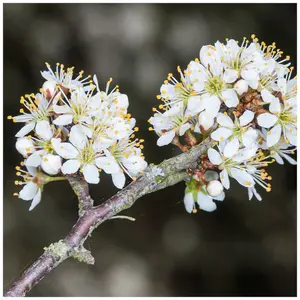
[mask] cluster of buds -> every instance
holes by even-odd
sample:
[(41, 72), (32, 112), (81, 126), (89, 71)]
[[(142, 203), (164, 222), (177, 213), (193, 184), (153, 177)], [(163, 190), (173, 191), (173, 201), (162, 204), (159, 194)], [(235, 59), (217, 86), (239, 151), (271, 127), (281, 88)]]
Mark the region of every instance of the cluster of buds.
[(262, 200), (256, 189), (257, 185), (263, 187), (267, 192), (271, 191), (270, 177), (266, 172), (264, 168), (275, 161), (282, 165), (285, 159), (292, 164), (297, 163), (290, 155), (296, 150), (297, 128), (296, 112), (297, 84), (296, 77), (292, 78), (293, 67), (290, 67), (289, 56), (283, 57), (283, 52), (276, 48), (276, 44), (267, 45), (263, 42), (260, 43), (253, 33), (251, 42), (245, 38), (241, 44), (232, 39), (226, 39), (225, 43), (217, 42), (213, 45), (207, 45), (202, 47), (198, 58), (190, 62), (185, 70), (177, 69), (180, 76), (179, 81), (170, 73), (161, 88), (157, 99), (162, 103), (153, 108), (154, 116), (148, 120), (152, 126), (148, 130), (154, 130), (159, 137), (157, 141), (157, 146), (163, 146), (171, 143), (179, 147), (183, 152), (209, 138), (217, 142), (215, 147), (208, 149), (207, 154), (200, 157), (198, 167), (193, 170), (187, 170), (190, 176), (185, 193), (184, 202), (186, 209), (189, 213), (197, 211), (196, 202), (202, 210), (211, 211), (216, 210), (216, 205), (213, 200), (223, 200), (225, 196), (223, 189), (230, 189), (230, 178), (234, 178), (237, 182), (248, 189), (249, 199), (254, 195), (258, 200)]
[(17, 175), (22, 177), (24, 181), (16, 181), (15, 185), (25, 185), (20, 192), (13, 194), (24, 200), (32, 200), (30, 211), (41, 201), (41, 193), (45, 183), (77, 174), (81, 174), (86, 182), (93, 184), (98, 184), (100, 180), (100, 174), (101, 170), (112, 176), (112, 180), (115, 186), (120, 189), (125, 185), (125, 173), (134, 180), (146, 168), (147, 164), (142, 153), (144, 139), (134, 138), (138, 129), (135, 125), (136, 121), (127, 111), (129, 104), (127, 95), (120, 93), (118, 85), (109, 91), (112, 79), (108, 80), (105, 91), (100, 90), (96, 75), (83, 78), (83, 71), (79, 72), (78, 76), (74, 77), (74, 67), (65, 69), (64, 65), (57, 63), (55, 72), (46, 62), (47, 70), (40, 73), (46, 80), (38, 94), (28, 94), (21, 98), (20, 103), (25, 107), (20, 109), (20, 115), (7, 117), (14, 122), (26, 123), (16, 135), (16, 150), (25, 157), (22, 165), (28, 170), (21, 170), (21, 166), (16, 167)]

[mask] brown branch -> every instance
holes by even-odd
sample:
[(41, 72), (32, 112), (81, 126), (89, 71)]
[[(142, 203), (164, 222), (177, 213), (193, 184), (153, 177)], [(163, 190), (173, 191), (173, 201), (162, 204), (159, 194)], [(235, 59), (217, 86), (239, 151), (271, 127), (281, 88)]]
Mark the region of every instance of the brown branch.
[[(136, 200), (145, 195), (176, 184), (184, 179), (186, 175), (185, 169), (191, 167), (196, 161), (201, 154), (206, 152), (215, 143), (208, 139), (195, 147), (189, 151), (167, 160), (156, 166), (151, 164), (140, 177), (101, 205), (93, 207), (90, 206), (82, 210), (82, 214), (65, 239), (50, 245), (40, 257), (16, 280), (11, 285), (6, 291), (5, 296), (24, 296), (39, 282), (43, 279), (46, 274), (50, 272), (67, 258), (72, 257), (87, 263), (94, 263), (92, 255), (83, 246), (84, 242), (99, 225), (113, 216), (126, 209), (130, 208)], [(69, 182), (79, 198), (79, 201), (83, 201), (84, 207), (86, 203), (92, 203), (92, 200), (86, 201), (88, 193), (87, 185), (78, 178), (74, 179), (69, 177)]]

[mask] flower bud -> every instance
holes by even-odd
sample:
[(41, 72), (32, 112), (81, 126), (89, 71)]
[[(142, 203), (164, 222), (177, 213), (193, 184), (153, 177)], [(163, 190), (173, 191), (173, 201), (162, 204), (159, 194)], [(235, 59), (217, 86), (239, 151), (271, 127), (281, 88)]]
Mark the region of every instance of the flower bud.
[(212, 180), (214, 181), (210, 181), (207, 186), (206, 189), (208, 193), (211, 197), (216, 197), (220, 195), (223, 191), (223, 186), (220, 181), (216, 180)]
[(241, 79), (241, 80), (238, 81), (234, 86), (234, 88), (238, 95), (240, 96), (248, 91), (248, 84), (246, 80)]
[(43, 157), (41, 164), (43, 171), (50, 175), (54, 175), (58, 174), (60, 170), (62, 165), (61, 162), (61, 158), (57, 155), (48, 154)]
[(33, 141), (27, 137), (21, 137), (23, 138), (18, 138), (16, 142), (15, 146), (18, 152), (24, 156), (25, 157), (26, 157), (35, 150), (34, 147)]
[(56, 89), (56, 82), (54, 81), (45, 81), (42, 87), (43, 92), (45, 97), (48, 101), (55, 95)]

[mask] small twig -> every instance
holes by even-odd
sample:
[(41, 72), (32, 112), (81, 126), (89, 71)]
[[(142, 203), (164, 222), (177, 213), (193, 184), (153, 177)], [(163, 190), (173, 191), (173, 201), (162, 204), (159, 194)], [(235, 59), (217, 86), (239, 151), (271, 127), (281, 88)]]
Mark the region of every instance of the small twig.
[(109, 219), (126, 219), (130, 221), (135, 221), (136, 219), (132, 217), (120, 215), (116, 215), (118, 216), (114, 216)]

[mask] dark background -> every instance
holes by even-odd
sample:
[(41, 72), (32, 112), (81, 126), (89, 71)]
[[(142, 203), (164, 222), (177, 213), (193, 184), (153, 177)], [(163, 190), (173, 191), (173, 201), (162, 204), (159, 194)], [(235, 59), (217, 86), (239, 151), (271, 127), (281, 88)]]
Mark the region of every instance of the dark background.
[[(289, 165), (280, 166), (274, 164), (268, 171), (273, 177), (273, 188), (271, 194), (260, 190), (263, 201), (248, 201), (246, 189), (235, 183), (215, 212), (211, 213), (202, 212), (192, 215), (186, 213), (182, 202), (184, 190), (184, 183), (141, 198), (126, 214), (135, 217), (137, 221), (115, 220), (107, 221), (96, 230), (86, 244), (96, 258), (96, 266), (88, 266), (73, 260), (63, 263), (30, 292), (29, 296), (243, 296), (249, 295), (277, 296), (296, 296), (296, 168)], [(148, 123), (160, 87), (169, 72), (176, 73), (176, 66), (181, 65), (183, 69), (188, 62), (198, 56), (200, 47), (230, 37), (239, 40), (254, 33), (268, 44), (274, 41), (287, 55), (291, 55), (292, 64), (296, 66), (296, 4), (74, 4), (4, 4), (4, 115), (17, 115), (20, 107), (19, 98), (26, 93), (37, 92), (43, 81), (39, 73), (46, 61), (53, 65), (58, 61), (68, 66), (74, 65), (77, 71), (83, 69), (88, 73), (97, 73), (101, 87), (111, 77), (130, 98), (130, 111), (141, 128), (140, 135), (146, 140), (144, 152), (147, 161), (157, 163), (178, 153), (172, 146), (157, 148), (155, 133), (147, 131)], [(15, 174), (14, 168), (22, 159), (14, 147), (15, 140), (14, 135), (20, 127), (4, 118), (4, 287), (40, 255), (43, 247), (64, 237), (76, 220), (77, 208), (76, 198), (66, 182), (48, 184), (44, 190), (41, 204), (31, 212), (27, 212), (29, 204), (11, 195), (19, 189), (14, 186)], [(91, 193), (97, 205), (116, 192), (109, 176), (102, 175), (100, 185), (91, 185)]]

